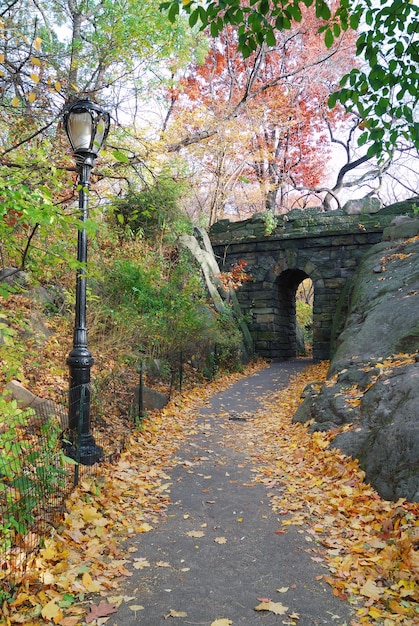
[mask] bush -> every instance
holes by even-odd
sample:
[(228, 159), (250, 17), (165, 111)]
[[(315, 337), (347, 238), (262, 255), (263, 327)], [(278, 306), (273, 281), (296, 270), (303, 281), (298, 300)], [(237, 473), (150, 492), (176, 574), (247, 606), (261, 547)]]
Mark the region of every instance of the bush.
[(171, 359), (181, 351), (186, 358), (206, 349), (216, 330), (216, 319), (208, 314), (204, 290), (199, 271), (195, 270), (187, 252), (167, 247), (160, 254), (154, 249), (144, 246), (142, 256), (116, 259), (107, 268), (100, 285), (97, 285), (98, 295), (97, 302), (101, 312), (101, 324), (108, 327), (109, 332), (116, 328), (128, 336), (132, 357), (140, 352), (150, 357)]
[(125, 225), (135, 234), (139, 233), (149, 239), (157, 235), (167, 241), (173, 241), (180, 232), (186, 232), (191, 229), (190, 220), (180, 206), (180, 199), (185, 193), (185, 185), (176, 181), (170, 176), (163, 174), (150, 183), (146, 185), (139, 191), (132, 191), (114, 206), (118, 222)]

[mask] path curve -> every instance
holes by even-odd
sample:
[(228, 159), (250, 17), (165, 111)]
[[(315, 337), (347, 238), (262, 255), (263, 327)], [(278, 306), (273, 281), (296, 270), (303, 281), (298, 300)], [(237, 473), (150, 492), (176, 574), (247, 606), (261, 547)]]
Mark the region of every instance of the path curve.
[[(142, 534), (130, 541), (129, 550), (134, 563), (147, 564), (141, 569), (133, 569), (133, 575), (124, 583), (122, 591), (126, 600), (109, 620), (113, 626), (161, 626), (165, 625), (210, 626), (216, 620), (226, 619), (219, 625), (246, 626), (276, 626), (280, 624), (345, 626), (351, 622), (351, 606), (333, 596), (331, 588), (320, 579), (327, 571), (317, 557), (320, 549), (306, 532), (306, 527), (289, 526), (285, 535), (281, 530), (281, 519), (269, 507), (269, 493), (265, 485), (255, 482), (255, 464), (244, 452), (241, 438), (246, 429), (251, 429), (252, 413), (260, 407), (260, 400), (286, 385), (290, 377), (306, 368), (307, 360), (297, 360), (284, 363), (277, 363), (237, 382), (228, 389), (213, 396), (197, 415), (196, 426), (178, 451), (171, 474), (172, 484), (167, 518), (150, 533)], [(261, 602), (270, 600), (287, 607), (283, 614), (254, 610)]]

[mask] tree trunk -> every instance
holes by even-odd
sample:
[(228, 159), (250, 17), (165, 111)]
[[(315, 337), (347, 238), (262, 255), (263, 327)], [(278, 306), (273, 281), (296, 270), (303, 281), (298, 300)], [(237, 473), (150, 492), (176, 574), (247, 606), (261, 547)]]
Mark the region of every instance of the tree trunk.
[(200, 265), (211, 298), (215, 308), (218, 313), (227, 312), (233, 312), (243, 336), (243, 345), (247, 360), (251, 358), (254, 352), (253, 347), (253, 340), (246, 323), (244, 322), (241, 308), (234, 290), (230, 290), (226, 291), (218, 277), (220, 270), (214, 254), (211, 242), (205, 230), (201, 228), (195, 228), (195, 235), (181, 235), (180, 242), (189, 250)]

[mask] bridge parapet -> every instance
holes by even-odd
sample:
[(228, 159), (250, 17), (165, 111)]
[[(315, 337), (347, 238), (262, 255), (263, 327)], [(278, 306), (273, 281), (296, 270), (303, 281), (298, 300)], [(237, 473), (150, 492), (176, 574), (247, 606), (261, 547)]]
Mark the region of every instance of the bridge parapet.
[(319, 208), (311, 208), (303, 210), (295, 209), (284, 215), (272, 216), (266, 213), (257, 213), (247, 220), (233, 222), (227, 219), (221, 220), (212, 225), (210, 232), (210, 237), (213, 245), (220, 245), (252, 239), (265, 240), (318, 237), (324, 235), (335, 235), (360, 232), (380, 232), (391, 223), (395, 216), (402, 214), (411, 215), (413, 211), (413, 200), (402, 203), (398, 203), (382, 209), (374, 213), (365, 213), (349, 214), (342, 210), (324, 212)]

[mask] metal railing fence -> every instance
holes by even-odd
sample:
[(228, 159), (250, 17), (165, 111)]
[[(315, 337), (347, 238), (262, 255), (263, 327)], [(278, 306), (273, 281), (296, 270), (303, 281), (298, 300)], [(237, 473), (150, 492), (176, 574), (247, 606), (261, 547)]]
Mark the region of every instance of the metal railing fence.
[[(80, 431), (72, 432), (68, 427), (68, 416), (71, 409), (68, 395), (64, 396), (57, 402), (47, 400), (31, 408), (21, 410), (12, 402), (9, 413), (0, 422), (0, 599), (7, 598), (22, 578), (31, 556), (39, 547), (45, 537), (49, 535), (64, 513), (66, 498), (82, 477), (95, 472), (98, 465), (87, 466), (68, 459), (65, 454), (69, 441), (77, 452)], [(133, 427), (133, 421), (119, 417), (120, 428), (115, 433), (115, 420), (111, 429), (106, 417), (112, 409), (106, 406), (106, 400), (95, 392), (94, 386), (88, 386), (91, 397), (91, 430), (97, 444), (103, 451), (102, 461), (111, 462), (120, 454)], [(85, 390), (78, 394), (78, 401), (82, 404)], [(80, 406), (79, 415), (83, 420), (83, 406)], [(126, 403), (132, 403), (132, 398), (125, 398)]]

